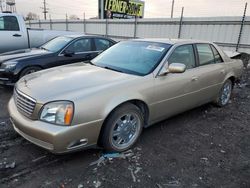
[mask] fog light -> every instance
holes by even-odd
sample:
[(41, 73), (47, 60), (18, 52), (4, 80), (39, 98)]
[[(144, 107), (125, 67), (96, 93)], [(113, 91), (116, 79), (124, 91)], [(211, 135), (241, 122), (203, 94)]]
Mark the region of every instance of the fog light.
[(67, 148), (69, 150), (79, 148), (84, 146), (88, 144), (88, 139), (79, 139), (81, 140), (77, 140), (73, 142), (71, 142)]

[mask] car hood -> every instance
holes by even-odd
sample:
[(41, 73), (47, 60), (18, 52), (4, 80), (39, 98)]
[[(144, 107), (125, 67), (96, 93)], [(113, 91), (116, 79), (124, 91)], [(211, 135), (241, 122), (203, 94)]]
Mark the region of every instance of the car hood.
[(1, 64), (1, 63), (12, 60), (17, 60), (22, 58), (22, 59), (27, 57), (31, 57), (50, 54), (53, 53), (45, 50), (44, 50), (36, 48), (34, 49), (26, 49), (13, 51), (1, 54), (0, 55), (0, 66)]
[(27, 95), (37, 100), (38, 103), (45, 103), (50, 101), (61, 100), (73, 100), (86, 95), (90, 95), (118, 84), (129, 81), (129, 80), (138, 78), (138, 76), (122, 73), (106, 69), (92, 65), (82, 63), (78, 63), (65, 66), (58, 67), (42, 71), (23, 77), (16, 85), (17, 89)]

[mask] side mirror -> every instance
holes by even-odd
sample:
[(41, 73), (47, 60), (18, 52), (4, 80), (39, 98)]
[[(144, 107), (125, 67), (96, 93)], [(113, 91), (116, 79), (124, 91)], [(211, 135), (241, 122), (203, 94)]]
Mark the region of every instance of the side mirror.
[(168, 73), (182, 73), (186, 71), (186, 65), (185, 65), (181, 63), (173, 63), (168, 66), (169, 67), (164, 66), (161, 71), (159, 75), (159, 76), (163, 76), (167, 74)]
[(169, 65), (168, 70), (170, 73), (182, 73), (186, 71), (186, 65), (181, 63), (173, 63)]
[(69, 50), (65, 50), (64, 53), (63, 53), (65, 57), (72, 57), (75, 53), (74, 52)]

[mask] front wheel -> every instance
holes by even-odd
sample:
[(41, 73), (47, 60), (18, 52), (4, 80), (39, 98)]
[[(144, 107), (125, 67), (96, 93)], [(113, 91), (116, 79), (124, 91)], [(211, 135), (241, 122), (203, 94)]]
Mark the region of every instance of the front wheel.
[(28, 67), (23, 70), (20, 75), (20, 78), (22, 78), (22, 77), (27, 75), (41, 70), (41, 68), (39, 67), (34, 67), (36, 66), (32, 67)]
[(231, 97), (233, 85), (232, 86), (232, 81), (228, 79), (223, 85), (220, 92), (218, 97), (215, 103), (216, 103), (217, 106), (222, 107), (226, 106), (228, 104)]
[(105, 150), (112, 151), (120, 152), (124, 151), (132, 147), (135, 143), (139, 137), (142, 131), (143, 123), (143, 116), (141, 110), (136, 106), (132, 104), (128, 103), (121, 106), (116, 109), (110, 116), (107, 120), (104, 126), (104, 129), (101, 136), (101, 142)]

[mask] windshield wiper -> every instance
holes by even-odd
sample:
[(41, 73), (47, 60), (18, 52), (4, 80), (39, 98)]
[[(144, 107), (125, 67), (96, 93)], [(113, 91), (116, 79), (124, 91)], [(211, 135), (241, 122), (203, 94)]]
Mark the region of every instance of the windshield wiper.
[(104, 66), (103, 68), (114, 71), (123, 73), (123, 71), (115, 69), (110, 67)]
[(47, 51), (49, 51), (49, 50), (43, 47), (41, 47), (39, 48)]
[(95, 64), (90, 61), (92, 60), (89, 60), (84, 63), (88, 63), (88, 64), (96, 66)]

